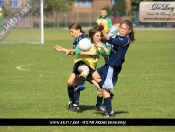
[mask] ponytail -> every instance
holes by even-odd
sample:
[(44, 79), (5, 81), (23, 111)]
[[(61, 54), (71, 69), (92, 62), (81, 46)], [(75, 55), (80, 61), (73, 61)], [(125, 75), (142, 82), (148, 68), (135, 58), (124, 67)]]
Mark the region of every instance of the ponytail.
[(131, 42), (135, 41), (134, 32), (132, 29), (129, 35), (130, 39)]
[(81, 29), (80, 30), (81, 34), (82, 32), (87, 38), (88, 36), (88, 34), (84, 31)]

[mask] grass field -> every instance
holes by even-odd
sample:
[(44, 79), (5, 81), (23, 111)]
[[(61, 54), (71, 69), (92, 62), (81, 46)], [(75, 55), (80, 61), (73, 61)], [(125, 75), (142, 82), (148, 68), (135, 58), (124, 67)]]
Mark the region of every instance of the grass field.
[[(1, 94), (0, 99), (0, 118), (103, 118), (102, 114), (96, 111), (94, 107), (96, 100), (96, 88), (92, 85), (86, 82), (86, 91), (81, 92), (80, 103), (80, 108), (83, 113), (77, 113), (66, 110), (68, 101), (67, 90), (66, 86), (68, 77), (72, 70), (74, 56), (67, 57), (62, 53), (58, 53), (52, 47), (57, 44), (71, 49), (73, 39), (70, 35), (68, 30), (56, 29), (45, 29), (45, 44), (4, 44), (0, 45), (0, 90)], [(144, 30), (146, 31), (136, 30), (135, 33), (136, 41), (130, 45), (130, 47), (126, 55), (126, 61), (120, 74), (118, 82), (114, 90), (115, 97), (113, 100), (113, 109), (116, 114), (116, 118), (175, 118), (175, 69), (175, 30)], [(116, 132), (175, 132), (175, 127), (160, 127), (156, 126), (152, 127), (145, 126), (139, 127), (103, 127), (97, 126), (72, 127), (68, 126), (62, 127), (54, 127), (50, 126), (46, 127), (36, 126), (29, 127), (15, 126), (0, 127), (0, 132), (21, 132), (25, 131), (30, 132), (73, 132), (77, 131), (90, 132), (94, 132), (98, 131), (103, 132), (107, 131)], [(105, 64), (103, 58), (100, 58), (98, 66)]]

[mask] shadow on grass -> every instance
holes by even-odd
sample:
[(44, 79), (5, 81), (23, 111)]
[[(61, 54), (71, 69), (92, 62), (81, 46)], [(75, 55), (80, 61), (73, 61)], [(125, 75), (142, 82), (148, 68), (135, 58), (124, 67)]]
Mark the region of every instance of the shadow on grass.
[(82, 105), (78, 106), (80, 107), (80, 113), (81, 113), (88, 110), (95, 110), (95, 106), (89, 105)]
[[(130, 113), (127, 111), (114, 111), (115, 115), (122, 114)], [(93, 114), (101, 114), (103, 117), (104, 115), (105, 114), (99, 111), (98, 111)]]
[(114, 111), (116, 115), (117, 114), (121, 114), (130, 113), (127, 111)]
[[(91, 110), (96, 110), (95, 106), (89, 105), (80, 105), (80, 113), (83, 113), (84, 111)], [(118, 114), (125, 114), (130, 112), (127, 111), (115, 111), (113, 112), (117, 115)], [(96, 112), (93, 113), (95, 114), (99, 114), (103, 115), (105, 114), (100, 111), (96, 111)]]

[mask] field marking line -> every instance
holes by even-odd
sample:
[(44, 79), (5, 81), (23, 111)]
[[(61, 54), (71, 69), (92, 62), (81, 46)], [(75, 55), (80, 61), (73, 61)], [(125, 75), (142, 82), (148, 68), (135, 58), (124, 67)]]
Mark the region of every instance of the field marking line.
[(23, 71), (30, 71), (22, 68), (23, 67), (30, 66), (34, 64), (28, 64), (26, 65), (16, 66), (17, 69)]
[[(16, 66), (16, 69), (23, 71), (29, 71), (31, 70), (27, 70), (21, 67), (28, 67), (32, 65), (35, 65), (36, 63), (33, 64), (28, 64), (24, 65)], [(37, 72), (44, 73), (52, 73), (50, 74), (54, 73), (56, 72), (47, 72), (43, 71), (45, 72), (41, 71), (39, 71)], [(43, 76), (41, 73), (40, 76)], [(0, 66), (0, 68), (1, 68), (1, 67)]]

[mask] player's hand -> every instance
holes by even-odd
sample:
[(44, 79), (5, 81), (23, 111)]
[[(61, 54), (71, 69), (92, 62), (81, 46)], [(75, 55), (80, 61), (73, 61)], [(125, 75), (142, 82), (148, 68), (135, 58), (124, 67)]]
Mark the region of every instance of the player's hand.
[(67, 50), (65, 52), (66, 56), (70, 55), (71, 51)]
[(120, 23), (115, 23), (114, 26), (117, 30), (120, 26)]
[(104, 29), (104, 25), (105, 24), (101, 23), (99, 25), (101, 31), (105, 30)]
[(56, 45), (57, 46), (52, 47), (57, 51), (62, 51), (62, 47), (61, 49), (60, 47)]
[(100, 40), (97, 40), (96, 43), (97, 47), (101, 48), (102, 46), (102, 44)]

